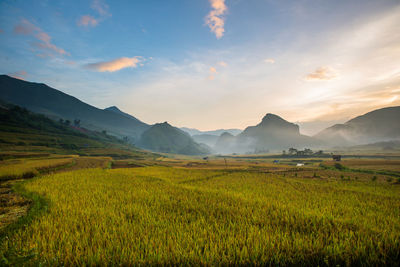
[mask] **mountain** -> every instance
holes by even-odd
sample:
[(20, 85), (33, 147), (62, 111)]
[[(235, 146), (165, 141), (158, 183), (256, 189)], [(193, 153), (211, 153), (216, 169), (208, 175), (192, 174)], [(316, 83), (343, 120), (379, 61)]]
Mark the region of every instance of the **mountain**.
[(213, 149), (219, 153), (227, 154), (235, 152), (236, 142), (235, 136), (228, 132), (225, 132), (220, 135), (220, 136), (217, 140), (217, 141)]
[(318, 139), (323, 140), (331, 146), (342, 146), (355, 145), (378, 142), (400, 139), (400, 106), (391, 107), (375, 110), (350, 120), (343, 124), (336, 124), (318, 133), (314, 137)]
[(138, 150), (120, 139), (100, 132), (91, 131), (81, 127), (72, 126), (61, 122), (52, 120), (41, 114), (37, 114), (15, 105), (0, 102), (0, 151), (29, 151), (65, 154), (72, 154), (102, 156), (111, 156), (115, 158), (146, 157), (153, 157), (150, 153)]
[(181, 127), (180, 129), (188, 133), (192, 136), (197, 135), (209, 135), (220, 136), (222, 133), (227, 132), (233, 135), (236, 135), (242, 132), (242, 130), (238, 129), (220, 129), (209, 131), (201, 131), (197, 129), (184, 127)]
[(285, 149), (292, 147), (298, 148), (309, 147), (313, 147), (319, 144), (320, 142), (310, 137), (300, 134), (299, 126), (289, 122), (276, 115), (268, 113), (258, 125), (248, 127), (241, 133), (235, 137), (226, 135), (227, 134), (222, 135), (218, 141), (215, 149), (218, 151), (222, 148), (224, 149), (224, 153), (230, 152), (243, 153), (263, 153), (271, 151), (275, 151)]
[(219, 137), (217, 135), (207, 134), (195, 134), (197, 135), (192, 135), (192, 137), (197, 143), (201, 143), (205, 144), (210, 147), (216, 146), (215, 145)]
[(6, 75), (0, 75), (0, 97), (3, 101), (24, 107), (34, 112), (43, 114), (54, 119), (61, 119), (73, 121), (78, 118), (82, 126), (88, 129), (100, 131), (104, 130), (111, 134), (121, 137), (126, 135), (133, 141), (137, 141), (143, 132), (149, 128), (150, 126), (131, 116), (122, 112), (118, 112), (114, 109), (108, 110), (102, 110), (85, 103), (74, 97), (41, 83), (34, 83), (12, 78)]
[(189, 155), (200, 155), (209, 153), (209, 150), (205, 147), (197, 143), (191, 138), (189, 134), (177, 128), (172, 126), (166, 122), (162, 123), (158, 123), (152, 126), (143, 133), (140, 140), (138, 144), (139, 146), (150, 150), (159, 152), (180, 154)]

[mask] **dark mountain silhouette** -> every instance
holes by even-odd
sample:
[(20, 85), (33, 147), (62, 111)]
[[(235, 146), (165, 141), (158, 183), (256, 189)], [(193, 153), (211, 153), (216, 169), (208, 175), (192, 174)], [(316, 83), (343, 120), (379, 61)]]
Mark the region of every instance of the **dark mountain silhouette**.
[(337, 124), (325, 129), (316, 135), (314, 137), (322, 140), (331, 146), (342, 146), (363, 144), (384, 141), (400, 139), (400, 106), (395, 107), (391, 107), (375, 110), (350, 120), (343, 124)]
[(67, 119), (71, 121), (79, 119), (82, 126), (86, 128), (99, 131), (106, 130), (107, 132), (117, 136), (128, 136), (132, 140), (137, 141), (141, 134), (150, 126), (131, 116), (122, 112), (119, 113), (114, 110), (102, 110), (83, 102), (76, 98), (43, 84), (29, 82), (17, 79), (4, 75), (0, 75), (0, 98), (6, 102), (24, 107), (34, 112), (40, 113), (54, 119), (61, 118), (65, 120)]
[(163, 123), (158, 123), (152, 126), (142, 134), (140, 141), (138, 144), (139, 146), (150, 150), (159, 152), (180, 154), (191, 155), (198, 155), (210, 153), (206, 147), (199, 144), (194, 141), (190, 136), (190, 135), (181, 130), (177, 128), (172, 126), (166, 122)]

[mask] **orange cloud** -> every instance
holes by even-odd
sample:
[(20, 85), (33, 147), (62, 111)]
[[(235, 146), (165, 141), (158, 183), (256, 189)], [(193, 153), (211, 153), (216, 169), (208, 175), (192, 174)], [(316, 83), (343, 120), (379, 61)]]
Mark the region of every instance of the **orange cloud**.
[(94, 27), (97, 26), (98, 22), (95, 18), (89, 15), (84, 15), (78, 20), (77, 25), (79, 26), (83, 26), (87, 27), (90, 26)]
[(113, 72), (126, 68), (130, 67), (131, 68), (136, 68), (138, 64), (140, 61), (138, 57), (134, 57), (130, 58), (126, 57), (122, 57), (114, 60), (103, 62), (94, 63), (88, 64), (85, 67), (92, 70), (100, 72)]
[(25, 80), (24, 76), (27, 76), (28, 75), (27, 72), (22, 70), (23, 71), (12, 72), (14, 73), (9, 73), (8, 75), (14, 78), (16, 78), (21, 80)]
[[(19, 24), (14, 27), (14, 33), (19, 34), (32, 36), (41, 42), (37, 43), (33, 43), (32, 45), (40, 49), (44, 50), (48, 52), (56, 52), (57, 54), (64, 55), (68, 55), (70, 54), (63, 49), (62, 49), (51, 43), (51, 37), (45, 32), (40, 28), (25, 19), (22, 19)], [(47, 54), (45, 55), (50, 56), (53, 54), (49, 53), (51, 54)]]
[(326, 81), (331, 80), (337, 77), (337, 75), (334, 70), (328, 67), (319, 67), (313, 72), (308, 74), (305, 78), (306, 81)]
[(223, 15), (227, 12), (227, 8), (225, 4), (225, 0), (209, 0), (213, 9), (209, 13), (206, 17), (206, 23), (209, 27), (211, 30), (211, 32), (215, 33), (217, 39), (221, 38), (225, 32), (224, 27), (224, 23), (225, 23)]
[(212, 73), (217, 73), (217, 72), (216, 68), (212, 67), (211, 66), (209, 70), (211, 74)]
[(227, 67), (228, 65), (226, 62), (222, 61), (218, 62), (217, 64), (223, 67)]
[(265, 59), (264, 62), (267, 63), (274, 64), (275, 63), (275, 59), (271, 58), (267, 58), (269, 59)]

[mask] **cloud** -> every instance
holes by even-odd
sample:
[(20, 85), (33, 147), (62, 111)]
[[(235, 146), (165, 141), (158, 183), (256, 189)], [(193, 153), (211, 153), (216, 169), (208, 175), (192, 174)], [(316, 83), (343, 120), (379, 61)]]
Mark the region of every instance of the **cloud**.
[(209, 71), (211, 72), (209, 73), (217, 73), (217, 71), (215, 67), (210, 67)]
[(141, 61), (138, 57), (134, 57), (130, 58), (126, 57), (121, 57), (123, 58), (120, 58), (109, 61), (94, 63), (89, 64), (85, 65), (86, 68), (92, 70), (100, 72), (114, 72), (120, 70), (124, 68), (136, 68), (137, 66)]
[(274, 64), (275, 63), (275, 59), (272, 58), (268, 58), (263, 61), (266, 63)]
[(99, 22), (98, 20), (93, 17), (89, 15), (84, 15), (77, 21), (77, 25), (80, 26), (88, 27), (89, 26), (96, 27)]
[(305, 78), (306, 81), (328, 81), (333, 79), (337, 77), (337, 75), (334, 70), (329, 67), (319, 67), (313, 72), (308, 74)]
[(217, 63), (218, 65), (223, 67), (227, 67), (228, 65), (226, 62), (222, 61), (221, 61)]
[(39, 28), (27, 20), (26, 19), (22, 19), (20, 23), (14, 27), (14, 33), (19, 34), (28, 35), (32, 34), (36, 31), (41, 31), (40, 28)]
[(109, 6), (104, 2), (106, 1), (98, 0), (93, 0), (91, 6), (92, 9), (96, 11), (102, 16), (111, 16), (111, 14), (109, 12)]
[(14, 73), (8, 73), (8, 75), (14, 78), (20, 79), (21, 80), (25, 80), (25, 78), (24, 77), (28, 75), (27, 72), (22, 70), (23, 71), (12, 72)]
[(224, 28), (225, 21), (224, 14), (226, 13), (227, 9), (226, 5), (225, 4), (225, 0), (209, 0), (213, 9), (209, 13), (206, 17), (206, 23), (209, 27), (211, 30), (211, 32), (215, 33), (217, 39), (220, 39), (223, 35), (225, 31)]
[(0, 34), (4, 33), (3, 29), (0, 29)]
[(51, 37), (45, 32), (40, 28), (25, 19), (22, 19), (19, 24), (14, 27), (14, 33), (19, 34), (32, 36), (36, 39), (40, 41), (41, 42), (36, 42), (32, 44), (35, 47), (45, 51), (50, 53), (41, 54), (44, 55), (49, 56), (53, 56), (52, 52), (54, 52), (61, 55), (68, 55), (70, 54), (63, 49), (62, 49), (51, 43)]

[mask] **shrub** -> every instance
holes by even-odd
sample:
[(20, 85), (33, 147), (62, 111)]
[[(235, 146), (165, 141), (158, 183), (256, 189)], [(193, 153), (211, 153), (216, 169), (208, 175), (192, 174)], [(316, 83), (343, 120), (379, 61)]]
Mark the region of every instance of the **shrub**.
[(345, 168), (342, 164), (338, 163), (336, 163), (335, 162), (334, 167), (339, 170), (344, 170)]

